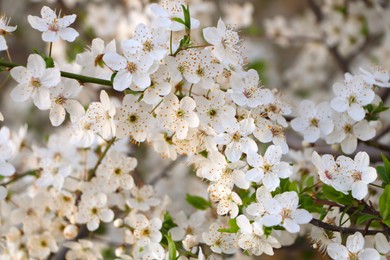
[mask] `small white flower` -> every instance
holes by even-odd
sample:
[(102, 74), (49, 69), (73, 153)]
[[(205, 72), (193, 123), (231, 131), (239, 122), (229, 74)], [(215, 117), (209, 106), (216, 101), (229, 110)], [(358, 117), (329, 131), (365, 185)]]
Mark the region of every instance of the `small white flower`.
[(312, 218), (311, 214), (307, 210), (303, 209), (298, 209), (299, 198), (297, 192), (286, 192), (277, 195), (272, 199), (267, 199), (264, 204), (267, 212), (261, 221), (265, 226), (273, 226), (281, 224), (288, 232), (292, 233), (296, 233), (300, 231), (300, 224), (306, 224), (310, 222)]
[(197, 106), (197, 111), (199, 114), (200, 121), (202, 124), (206, 124), (213, 128), (217, 132), (223, 132), (224, 128), (223, 127), (224, 123), (226, 125), (233, 123), (235, 120), (234, 116), (235, 114), (235, 109), (231, 106), (226, 104), (226, 94), (222, 91), (216, 90), (209, 93), (208, 97), (200, 96), (196, 96), (195, 99)]
[(56, 13), (53, 10), (46, 6), (41, 9), (41, 14), (42, 18), (40, 17), (29, 15), (28, 17), (28, 21), (33, 28), (41, 32), (42, 32), (42, 40), (46, 42), (55, 42), (60, 38), (69, 42), (73, 42), (80, 34), (74, 29), (67, 26), (71, 25), (77, 19), (75, 14), (65, 16), (61, 18), (57, 17)]
[(218, 203), (217, 209), (217, 213), (220, 215), (224, 215), (229, 214), (231, 218), (235, 218), (238, 214), (239, 210), (237, 206), (242, 205), (242, 201), (238, 194), (232, 191), (232, 187), (224, 186), (226, 185), (216, 183), (209, 186), (208, 191), (210, 194), (210, 198), (213, 202)]
[(129, 190), (134, 187), (134, 182), (133, 178), (130, 173), (134, 170), (137, 165), (137, 161), (135, 158), (127, 157), (118, 152), (114, 151), (110, 153), (110, 154), (106, 162), (102, 163), (99, 167), (96, 172), (97, 176), (102, 176), (106, 179), (108, 188), (110, 192), (115, 192), (119, 187), (125, 190)]
[(269, 89), (264, 89), (259, 86), (259, 76), (256, 70), (252, 69), (247, 72), (241, 77), (238, 73), (233, 74), (231, 81), (233, 94), (232, 92), (231, 97), (236, 104), (240, 106), (249, 106), (250, 108), (254, 108), (262, 105), (266, 105), (273, 101), (274, 97), (272, 93)]
[(375, 126), (370, 124), (367, 120), (363, 120), (359, 122), (357, 122), (350, 117), (347, 113), (336, 113), (333, 120), (335, 125), (334, 130), (331, 134), (327, 135), (325, 139), (328, 144), (333, 144), (340, 143), (342, 151), (347, 154), (351, 154), (356, 150), (357, 146), (357, 140), (367, 141), (374, 137), (376, 133)]
[(342, 245), (338, 243), (332, 243), (328, 245), (327, 252), (329, 256), (333, 259), (346, 259), (377, 260), (381, 259), (380, 258), (379, 252), (372, 248), (364, 248), (365, 243), (364, 238), (362, 234), (357, 231), (354, 235), (350, 235), (347, 239), (346, 246)]
[(289, 149), (284, 131), (285, 127), (284, 126), (280, 124), (264, 118), (260, 116), (254, 116), (255, 120), (255, 123), (256, 127), (253, 133), (253, 134), (259, 141), (263, 143), (267, 143), (271, 142), (275, 145), (280, 146), (283, 154), (287, 154), (289, 150)]
[(68, 248), (69, 248), (69, 250), (66, 254), (66, 259), (76, 260), (77, 259), (103, 259), (99, 251), (99, 247), (96, 247), (91, 240), (81, 239), (77, 241), (79, 242), (69, 241), (64, 243), (63, 245)]
[(358, 76), (353, 76), (349, 73), (345, 74), (345, 79), (344, 84), (340, 83), (335, 83), (333, 86), (333, 92), (335, 93), (336, 97), (331, 101), (331, 105), (333, 109), (340, 113), (344, 112), (348, 112), (349, 116), (356, 121), (361, 121), (365, 117), (365, 113), (364, 106), (370, 104), (374, 100), (375, 94), (371, 88), (365, 82), (362, 77)]
[(237, 217), (237, 224), (240, 228), (240, 234), (238, 238), (238, 245), (243, 249), (247, 251), (251, 254), (258, 256), (264, 253), (268, 255), (274, 255), (273, 248), (279, 248), (282, 246), (277, 239), (272, 236), (266, 236), (263, 230), (263, 226), (257, 222), (251, 223), (245, 215), (241, 215)]
[(37, 54), (31, 54), (28, 59), (27, 68), (20, 66), (14, 68), (10, 71), (11, 75), (19, 84), (11, 91), (11, 96), (15, 101), (19, 102), (23, 102), (30, 98), (32, 99), (34, 103), (39, 109), (44, 110), (49, 109), (51, 105), (50, 95), (49, 88), (53, 87), (60, 83), (61, 79), (60, 70), (56, 68), (52, 68), (46, 69), (46, 64), (42, 57)]
[(158, 218), (154, 218), (150, 220), (148, 220), (145, 216), (141, 214), (138, 214), (134, 216), (130, 216), (130, 220), (124, 220), (127, 222), (135, 229), (134, 231), (134, 235), (137, 240), (137, 244), (140, 246), (145, 246), (150, 243), (158, 243), (161, 241), (162, 237), (160, 230), (162, 226), (162, 221)]
[(131, 189), (131, 195), (132, 195), (128, 200), (127, 198), (126, 202), (130, 208), (133, 208), (142, 211), (147, 211), (152, 207), (159, 205), (161, 201), (156, 196), (156, 194), (153, 188), (153, 186), (149, 185), (145, 185), (140, 188), (139, 188), (135, 186)]
[(186, 138), (189, 128), (194, 128), (199, 126), (199, 119), (197, 115), (194, 111), (196, 104), (194, 100), (189, 97), (185, 97), (179, 101), (176, 95), (170, 94), (164, 97), (163, 102), (157, 114), (157, 119), (162, 126), (175, 132), (176, 137), (181, 140)]
[(215, 141), (217, 144), (226, 145), (225, 155), (229, 161), (233, 162), (237, 162), (241, 157), (243, 153), (257, 152), (258, 148), (254, 140), (248, 136), (253, 132), (255, 128), (254, 121), (251, 117), (240, 121), (230, 125), (225, 126), (227, 133), (221, 133), (215, 137)]
[(114, 39), (105, 46), (104, 42), (101, 38), (97, 38), (93, 40), (90, 49), (85, 51), (86, 52), (81, 53), (76, 56), (76, 62), (82, 67), (82, 71), (83, 75), (94, 77), (103, 78), (101, 79), (111, 80), (112, 72), (104, 63), (103, 58), (106, 53), (111, 52), (116, 52), (116, 43)]
[(387, 70), (381, 67), (377, 66), (374, 66), (370, 71), (360, 68), (360, 70), (362, 73), (361, 77), (365, 80), (367, 84), (381, 87), (388, 88), (390, 87), (390, 72)]
[(155, 61), (159, 61), (163, 59), (168, 52), (167, 43), (169, 36), (166, 30), (162, 29), (151, 29), (141, 23), (136, 26), (133, 38), (128, 41), (128, 46), (132, 46), (129, 50), (132, 54), (141, 53), (141, 52), (146, 54), (145, 59), (151, 59)]
[(7, 42), (6, 44), (5, 36), (10, 33), (15, 31), (17, 27), (18, 26), (9, 26), (10, 19), (6, 19), (8, 18), (4, 16), (1, 16), (0, 19), (0, 51), (3, 51), (8, 49)]
[(217, 223), (213, 223), (210, 227), (208, 232), (203, 233), (203, 239), (206, 244), (209, 245), (212, 251), (219, 254), (223, 253), (227, 254), (231, 254), (235, 252), (235, 246), (234, 248), (235, 238), (235, 234), (234, 234), (219, 232), (218, 229), (224, 228), (223, 226)]
[(361, 201), (368, 193), (368, 189), (367, 185), (375, 181), (377, 177), (377, 173), (375, 168), (369, 166), (369, 162), (370, 163), (368, 154), (365, 152), (360, 152), (355, 155), (354, 161), (354, 166), (352, 170), (351, 176), (353, 181), (351, 188), (353, 197)]
[(324, 102), (321, 103), (316, 106), (315, 103), (309, 100), (305, 100), (301, 102), (299, 110), (299, 117), (295, 118), (291, 121), (291, 125), (294, 130), (302, 133), (305, 141), (312, 143), (316, 142), (321, 136), (327, 135), (331, 133), (334, 127), (332, 119), (332, 111), (328, 102)]
[(226, 65), (237, 65), (241, 63), (242, 59), (240, 55), (238, 45), (240, 40), (237, 32), (234, 31), (226, 27), (225, 23), (220, 19), (219, 19), (217, 27), (208, 27), (203, 30), (203, 35), (206, 41), (214, 46), (212, 53), (219, 61)]
[(114, 212), (107, 207), (107, 196), (103, 193), (96, 194), (86, 193), (81, 197), (81, 201), (79, 207), (76, 217), (76, 222), (82, 224), (87, 224), (88, 231), (95, 231), (99, 226), (101, 221), (108, 223), (112, 221), (114, 217)]
[(150, 69), (153, 64), (153, 60), (148, 57), (144, 54), (138, 53), (133, 52), (130, 40), (121, 42), (121, 44), (124, 56), (120, 55), (115, 52), (108, 52), (103, 56), (103, 60), (107, 66), (116, 71), (117, 73), (114, 79), (113, 84), (114, 89), (118, 91), (122, 91), (126, 89), (131, 87), (135, 90), (133, 86), (135, 86), (142, 90), (150, 86), (151, 82), (150, 73)]
[(117, 121), (116, 130), (116, 136), (119, 138), (123, 138), (129, 135), (135, 142), (142, 142), (146, 139), (148, 132), (148, 128), (154, 125), (154, 119), (149, 112), (152, 109), (151, 106), (142, 101), (138, 101), (138, 97), (130, 94), (123, 98), (122, 106), (118, 109), (115, 116), (115, 120)]
[(66, 110), (68, 112), (72, 121), (74, 121), (83, 115), (85, 111), (83, 106), (75, 98), (80, 91), (81, 87), (78, 81), (71, 79), (67, 79), (63, 78), (57, 86), (50, 88), (51, 101), (51, 105), (49, 117), (51, 122), (53, 126), (59, 126), (64, 122), (66, 114)]
[(106, 91), (102, 90), (100, 93), (100, 102), (93, 102), (90, 104), (86, 113), (92, 122), (92, 128), (95, 132), (101, 135), (106, 140), (116, 135), (116, 126), (114, 121), (114, 117), (116, 113), (116, 109), (113, 103), (110, 99)]
[[(178, 18), (184, 20), (184, 13), (182, 7), (182, 5), (186, 6), (187, 4), (185, 0), (177, 0), (173, 1), (169, 0), (162, 0), (160, 5), (154, 3), (149, 6), (151, 10), (157, 17), (153, 23), (155, 27), (162, 27), (174, 31), (180, 31), (185, 30), (185, 26), (181, 23), (177, 22), (174, 18)], [(199, 21), (191, 17), (190, 16), (191, 29), (195, 29), (199, 27), (200, 23)]]
[(204, 212), (198, 211), (192, 214), (189, 218), (181, 211), (174, 217), (174, 221), (177, 226), (169, 230), (169, 232), (172, 236), (173, 241), (178, 241), (182, 240), (188, 235), (196, 235), (199, 239), (201, 236), (200, 231), (203, 223), (205, 219), (205, 215)]
[(40, 235), (33, 235), (29, 237), (27, 243), (28, 251), (30, 256), (39, 259), (43, 259), (47, 258), (50, 254), (52, 252), (54, 253), (58, 251), (59, 248), (55, 239), (49, 232), (46, 232)]
[(292, 174), (292, 169), (290, 165), (286, 162), (281, 162), (282, 152), (280, 146), (270, 145), (264, 155), (264, 157), (257, 153), (248, 153), (247, 160), (248, 164), (253, 167), (246, 174), (246, 180), (253, 182), (260, 183), (260, 182), (270, 191), (274, 191), (278, 187), (280, 182), (280, 178), (289, 178)]

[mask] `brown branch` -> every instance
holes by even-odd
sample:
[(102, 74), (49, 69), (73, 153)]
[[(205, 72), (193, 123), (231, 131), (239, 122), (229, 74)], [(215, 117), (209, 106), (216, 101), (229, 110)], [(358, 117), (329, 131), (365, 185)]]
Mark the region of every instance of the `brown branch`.
[(331, 225), (323, 222), (317, 219), (313, 218), (309, 223), (313, 225), (322, 228), (326, 230), (337, 232), (345, 234), (353, 234), (357, 232), (359, 232), (365, 235), (374, 235), (378, 233), (382, 233), (386, 235), (390, 235), (390, 229), (388, 228), (384, 230), (371, 230), (352, 228), (340, 227)]

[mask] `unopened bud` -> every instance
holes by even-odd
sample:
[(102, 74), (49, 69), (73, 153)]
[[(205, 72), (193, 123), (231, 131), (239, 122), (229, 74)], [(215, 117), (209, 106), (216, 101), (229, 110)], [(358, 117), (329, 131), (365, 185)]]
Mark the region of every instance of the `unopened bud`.
[(73, 239), (78, 235), (78, 231), (79, 231), (77, 226), (71, 224), (66, 226), (63, 232), (64, 237), (69, 240), (72, 239)]
[(123, 227), (123, 223), (124, 224), (122, 219), (117, 219), (113, 222), (114, 226), (114, 227), (119, 228)]

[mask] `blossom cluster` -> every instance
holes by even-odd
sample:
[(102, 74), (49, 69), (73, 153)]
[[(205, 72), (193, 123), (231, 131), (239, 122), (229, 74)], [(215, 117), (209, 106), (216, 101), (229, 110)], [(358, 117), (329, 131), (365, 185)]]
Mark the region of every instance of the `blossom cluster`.
[[(11, 99), (19, 103), (31, 103), (40, 110), (49, 110), (49, 121), (55, 130), (43, 144), (29, 137), (26, 126), (15, 132), (4, 125), (0, 131), (0, 196), (2, 208), (0, 235), (5, 249), (0, 251), (0, 257), (6, 259), (48, 259), (55, 254), (68, 259), (102, 259), (104, 250), (113, 247), (116, 259), (213, 259), (219, 254), (274, 255), (274, 249), (293, 244), (297, 237), (309, 232), (314, 246), (326, 251), (332, 259), (375, 259), (389, 257), (390, 247), (386, 237), (390, 221), (390, 162), (383, 154), (383, 166), (371, 167), (369, 152), (359, 151), (351, 158), (361, 143), (369, 145), (380, 127), (378, 119), (386, 109), (378, 93), (390, 87), (390, 71), (378, 66), (352, 74), (345, 73), (343, 83), (333, 83), (333, 95), (317, 102), (307, 99), (296, 102), (288, 99), (282, 90), (265, 88), (257, 69), (248, 68), (240, 34), (220, 17), (215, 27), (204, 25), (191, 4), (184, 0), (162, 1), (147, 6), (150, 17), (135, 25), (131, 36), (123, 39), (106, 40), (104, 36), (93, 39), (90, 47), (76, 56), (73, 67), (52, 55), (52, 49), (63, 40), (73, 43), (80, 34), (71, 26), (76, 20), (76, 14), (62, 16), (44, 5), (40, 16), (28, 15), (28, 24), (42, 34), (42, 40), (49, 43), (49, 55), (38, 53), (29, 55), (25, 66), (4, 64), (17, 84), (12, 86)], [(288, 31), (282, 19), (266, 24), (268, 35), (286, 46), (297, 35)], [(186, 194), (185, 201), (193, 207), (189, 211), (177, 202), (179, 190), (187, 181), (190, 186), (199, 184), (203, 193)], [(339, 38), (327, 35), (327, 46), (343, 53), (353, 48)], [(324, 6), (324, 20), (321, 29), (328, 33), (326, 26), (334, 15), (327, 2)], [(289, 139), (296, 131), (303, 136), (301, 152)], [(12, 32), (17, 29), (8, 25), (8, 20), (3, 17), (0, 21), (0, 32)], [(88, 88), (98, 93), (99, 98), (84, 100)], [(322, 142), (330, 149), (320, 155), (315, 146)], [(162, 169), (155, 178), (146, 177), (142, 172)], [(8, 49), (4, 36), (0, 33), (0, 51)], [(341, 243), (341, 233), (350, 234), (344, 247)], [(381, 188), (379, 195), (374, 193), (373, 187)], [(243, 10), (251, 10), (250, 5), (244, 5)]]

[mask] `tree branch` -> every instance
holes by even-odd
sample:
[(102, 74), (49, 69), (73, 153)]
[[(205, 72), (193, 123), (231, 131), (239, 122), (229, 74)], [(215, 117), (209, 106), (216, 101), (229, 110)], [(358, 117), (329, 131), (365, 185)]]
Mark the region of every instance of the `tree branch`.
[[(86, 76), (78, 74), (71, 73), (67, 72), (61, 71), (61, 76), (67, 78), (75, 79), (82, 83), (91, 83), (98, 84), (111, 87), (113, 86), (111, 81), (93, 77)], [(0, 67), (7, 68), (8, 70), (15, 67), (22, 66), (20, 65), (8, 62), (2, 61), (0, 61)]]
[(345, 234), (353, 234), (357, 232), (359, 232), (365, 235), (374, 235), (378, 233), (382, 233), (386, 235), (390, 235), (390, 229), (380, 230), (357, 229), (355, 228), (346, 228), (342, 227), (334, 226), (313, 218), (309, 223), (313, 225), (322, 228), (326, 230), (337, 232)]

